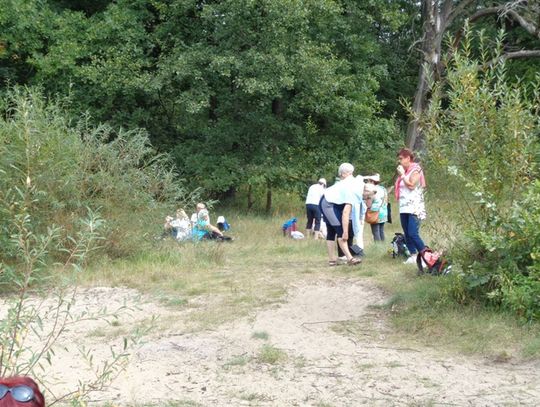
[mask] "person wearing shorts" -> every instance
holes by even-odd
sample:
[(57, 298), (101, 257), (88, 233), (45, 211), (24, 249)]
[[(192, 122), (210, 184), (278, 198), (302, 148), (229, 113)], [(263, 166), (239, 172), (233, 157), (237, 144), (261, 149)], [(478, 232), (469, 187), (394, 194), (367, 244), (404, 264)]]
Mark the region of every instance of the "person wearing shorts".
[(349, 163), (342, 163), (338, 170), (338, 175), (341, 180), (326, 190), (320, 202), (320, 208), (325, 222), (327, 226), (327, 235), (326, 239), (330, 266), (337, 266), (337, 259), (335, 249), (335, 239), (347, 259), (347, 264), (352, 265), (360, 264), (361, 260), (352, 256), (347, 243), (349, 236), (348, 224), (351, 217), (351, 212), (358, 199), (354, 192), (355, 186), (353, 174), (355, 168)]

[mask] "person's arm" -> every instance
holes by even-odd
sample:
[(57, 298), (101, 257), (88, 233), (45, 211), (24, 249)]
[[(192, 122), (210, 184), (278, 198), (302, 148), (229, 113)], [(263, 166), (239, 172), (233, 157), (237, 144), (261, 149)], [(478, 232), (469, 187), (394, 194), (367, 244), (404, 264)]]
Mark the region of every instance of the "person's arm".
[(209, 231), (217, 233), (219, 236), (223, 236), (222, 232), (216, 227), (209, 223), (206, 225), (206, 229)]
[(414, 171), (408, 176), (403, 176), (403, 179), (402, 177), (404, 183), (410, 190), (415, 189), (420, 179), (420, 174), (418, 171)]
[(376, 210), (377, 209), (372, 209), (374, 200), (373, 197), (369, 197), (365, 199), (365, 202), (368, 209)]
[(342, 220), (343, 232), (342, 239), (344, 240), (348, 240), (348, 236), (349, 222), (352, 206), (351, 204), (345, 204), (342, 216)]

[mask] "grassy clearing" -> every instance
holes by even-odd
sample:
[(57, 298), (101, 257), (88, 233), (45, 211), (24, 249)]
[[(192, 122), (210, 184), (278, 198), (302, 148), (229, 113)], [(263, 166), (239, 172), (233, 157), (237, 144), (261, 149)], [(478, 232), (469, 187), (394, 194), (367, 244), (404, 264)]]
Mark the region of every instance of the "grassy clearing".
[[(386, 225), (387, 243), (382, 245), (371, 244), (370, 229), (366, 226), (365, 235), (367, 257), (361, 267), (347, 267), (327, 268), (326, 263), (325, 242), (311, 240), (295, 241), (282, 237), (280, 229), (281, 223), (289, 214), (272, 218), (243, 215), (226, 214), (233, 227), (230, 234), (236, 239), (233, 243), (223, 244), (210, 242), (178, 244), (172, 241), (159, 241), (130, 259), (101, 261), (92, 265), (81, 277), (81, 283), (91, 286), (125, 286), (135, 288), (156, 298), (164, 305), (174, 308), (190, 308), (188, 327), (193, 330), (207, 329), (240, 317), (253, 315), (254, 310), (273, 305), (285, 300), (288, 287), (293, 283), (316, 281), (322, 278), (358, 278), (373, 282), (388, 293), (389, 301), (379, 312), (387, 315), (392, 323), (391, 339), (401, 342), (411, 342), (452, 352), (485, 356), (500, 360), (511, 357), (536, 358), (540, 355), (540, 324), (522, 325), (512, 316), (475, 304), (463, 306), (450, 302), (446, 294), (449, 278), (418, 277), (414, 266), (405, 265), (388, 254), (389, 242), (400, 224)], [(264, 340), (272, 333), (254, 333), (253, 338)], [(428, 226), (423, 232), (426, 242), (432, 243)]]
[[(113, 260), (105, 259), (92, 265), (81, 277), (82, 284), (93, 286), (124, 286), (137, 289), (158, 298), (162, 304), (175, 308), (192, 307), (189, 324), (194, 330), (213, 327), (226, 321), (247, 315), (255, 309), (282, 301), (290, 283), (299, 279), (315, 278), (325, 272), (324, 242), (294, 241), (282, 237), (279, 220), (272, 224), (266, 217), (252, 217), (226, 216), (233, 227), (231, 234), (236, 240), (230, 243), (203, 242), (196, 244), (190, 242), (179, 244), (171, 240), (156, 241), (151, 249), (144, 249), (138, 254), (128, 259)], [(198, 306), (203, 301), (205, 306)]]

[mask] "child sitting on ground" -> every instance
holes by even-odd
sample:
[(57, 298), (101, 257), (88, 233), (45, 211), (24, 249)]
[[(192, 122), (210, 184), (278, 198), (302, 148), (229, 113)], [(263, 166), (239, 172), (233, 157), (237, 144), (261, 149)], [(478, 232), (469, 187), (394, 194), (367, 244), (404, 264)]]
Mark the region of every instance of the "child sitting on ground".
[(197, 222), (193, 228), (192, 236), (195, 241), (199, 241), (205, 239), (228, 240), (226, 241), (233, 240), (229, 237), (224, 236), (222, 232), (216, 227), (210, 224), (208, 211), (207, 209), (203, 209), (198, 212), (197, 218)]

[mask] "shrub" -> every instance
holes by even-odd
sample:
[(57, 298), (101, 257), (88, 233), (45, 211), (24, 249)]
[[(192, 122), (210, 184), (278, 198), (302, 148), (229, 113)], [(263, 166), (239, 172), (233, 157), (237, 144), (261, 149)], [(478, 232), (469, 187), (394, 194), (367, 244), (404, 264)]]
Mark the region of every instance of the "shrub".
[[(453, 216), (465, 227), (464, 236), (455, 255), (463, 271), (461, 278), (457, 278), (455, 292), (484, 300), (511, 309), (527, 319), (540, 319), (540, 288), (538, 254), (540, 234), (540, 185), (537, 177), (539, 148), (538, 85), (529, 93), (523, 84), (511, 84), (507, 79), (505, 62), (500, 53), (491, 54), (482, 49), (480, 62), (470, 55), (470, 35), (468, 35), (462, 50), (456, 51), (449, 65), (446, 87), (440, 84), (433, 88), (434, 101), (423, 120), (429, 142), (432, 171), (443, 170), (458, 183), (449, 182), (457, 187), (453, 195), (455, 210), (448, 216)], [(501, 35), (498, 50), (502, 43)], [(526, 95), (535, 95), (535, 99)]]
[(74, 125), (69, 120), (60, 103), (46, 100), (40, 92), (34, 89), (15, 88), (9, 91), (0, 109), (0, 226), (2, 230), (0, 260), (8, 261), (13, 255), (14, 246), (10, 242), (9, 238), (13, 233), (11, 220), (17, 211), (18, 196), (23, 188), (28, 190), (25, 203), (32, 214), (31, 222), (38, 232), (54, 224), (61, 225), (64, 238), (77, 233), (78, 219), (86, 212), (86, 208), (99, 209), (105, 221), (103, 249), (111, 255), (122, 255), (134, 251), (148, 240), (144, 233), (149, 223), (160, 227), (164, 209), (192, 201), (196, 197), (186, 191), (166, 156), (155, 152), (144, 130), (125, 131), (121, 129), (117, 131), (106, 125), (91, 127), (85, 119)]

